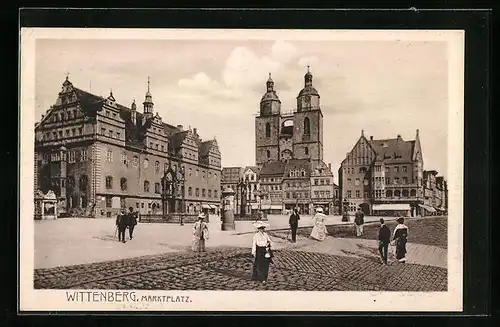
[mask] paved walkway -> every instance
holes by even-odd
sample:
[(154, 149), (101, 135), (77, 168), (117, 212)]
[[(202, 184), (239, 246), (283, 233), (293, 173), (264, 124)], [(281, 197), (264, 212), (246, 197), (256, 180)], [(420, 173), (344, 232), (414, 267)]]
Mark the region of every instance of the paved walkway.
[[(69, 218), (49, 221), (35, 221), (35, 268), (46, 268), (114, 260), (186, 250), (190, 246), (192, 238), (192, 224), (187, 224), (183, 226), (171, 224), (139, 224), (136, 228), (134, 239), (124, 244), (117, 241), (115, 234), (114, 219), (88, 219)], [(319, 242), (300, 236), (296, 245), (284, 239), (286, 232), (274, 232), (270, 233), (277, 233), (277, 237), (273, 237), (276, 249), (299, 249), (303, 251), (358, 256), (376, 253), (376, 242), (369, 240), (329, 237), (323, 242)], [(250, 248), (254, 230), (251, 222), (236, 222), (236, 231), (220, 231), (220, 221), (213, 217), (210, 227), (210, 238), (207, 243), (207, 247), (237, 247)], [(442, 267), (446, 267), (446, 250), (434, 247), (414, 244), (409, 244), (409, 261), (421, 264)], [(288, 216), (269, 216), (270, 230), (288, 227)], [(310, 218), (302, 217), (299, 227), (310, 227)], [(328, 224), (334, 224), (339, 217), (330, 217)]]

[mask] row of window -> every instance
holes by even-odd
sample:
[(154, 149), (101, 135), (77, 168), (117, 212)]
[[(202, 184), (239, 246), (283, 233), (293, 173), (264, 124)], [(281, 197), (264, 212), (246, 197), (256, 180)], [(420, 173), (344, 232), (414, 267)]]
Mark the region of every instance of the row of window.
[[(394, 172), (399, 172), (400, 170), (403, 172), (407, 172), (407, 168), (408, 169), (406, 165), (402, 166), (397, 166), (397, 165), (392, 167)], [(355, 167), (346, 167), (345, 169), (344, 167), (344, 172), (348, 174), (354, 174), (355, 172)], [(358, 170), (359, 173), (363, 173), (367, 171), (367, 167), (359, 167)], [(383, 168), (379, 165), (377, 165), (373, 168), (375, 172), (381, 172), (381, 168)], [(388, 173), (390, 172), (390, 168), (389, 166), (385, 166), (385, 172)]]
[[(402, 198), (411, 197), (416, 197), (417, 193), (414, 189), (410, 191), (406, 190), (400, 191), (401, 190), (396, 190), (393, 192), (392, 190), (388, 190), (385, 192), (382, 190), (374, 190), (373, 193), (373, 197), (378, 198), (388, 198), (397, 197), (395, 198), (404, 197)], [(352, 191), (348, 190), (347, 193), (347, 198), (352, 198)], [(356, 190), (355, 194), (355, 198), (360, 198), (360, 191)], [(364, 197), (368, 199), (368, 192), (364, 192)]]
[(299, 170), (295, 170), (289, 171), (288, 176), (289, 177), (304, 177), (305, 175), (305, 169), (301, 169), (299, 172)]
[[(207, 190), (203, 188), (201, 191), (201, 196), (205, 198), (208, 193), (208, 197), (212, 197), (217, 198), (218, 196), (218, 191), (209, 189)], [(113, 176), (106, 176), (105, 181), (106, 189), (113, 189)], [(128, 188), (127, 183), (127, 178), (120, 178), (120, 189), (125, 192)], [(154, 193), (158, 194), (162, 194), (161, 185), (158, 181), (154, 185)], [(150, 182), (146, 180), (143, 184), (143, 192), (151, 192), (150, 186)], [(188, 191), (188, 196), (193, 196), (193, 188), (189, 186)], [(200, 195), (200, 189), (196, 188), (194, 193), (198, 198)]]
[[(304, 135), (310, 135), (310, 119), (307, 117), (304, 119), (303, 126)], [(266, 138), (272, 137), (271, 136), (271, 127), (270, 123), (266, 123), (265, 128), (265, 132)]]
[(308, 199), (309, 197), (309, 192), (286, 192), (285, 196), (286, 196), (287, 199), (293, 198), (294, 199), (298, 199), (303, 198)]
[(74, 128), (49, 132), (44, 133), (43, 138), (44, 141), (61, 139), (67, 137), (74, 137), (83, 135), (83, 127), (78, 127), (80, 128)]
[(314, 185), (329, 185), (330, 183), (330, 179), (314, 179)]
[[(128, 166), (129, 162), (128, 157), (126, 153), (122, 153), (120, 161), (121, 163)], [(106, 162), (113, 162), (113, 158), (114, 158), (112, 150), (107, 150), (106, 155)], [(132, 163), (133, 167), (139, 167), (139, 156), (132, 156)], [(210, 170), (208, 173), (208, 179), (212, 179), (217, 180), (218, 176), (217, 173), (212, 173)], [(155, 165), (154, 167), (156, 173), (160, 173), (161, 166), (159, 161), (155, 161)], [(143, 161), (143, 168), (148, 170), (149, 164), (149, 159), (145, 158)], [(188, 168), (186, 172), (188, 176), (192, 176), (193, 172), (193, 168)], [(203, 179), (207, 178), (206, 171), (202, 170), (201, 174)], [(195, 176), (198, 177), (200, 173), (199, 169), (195, 169)], [(173, 164), (172, 169), (177, 172), (177, 164)], [(164, 163), (164, 169), (167, 170), (168, 168), (168, 163)]]
[[(304, 153), (306, 156), (309, 155), (309, 151), (308, 147), (304, 147)], [(271, 153), (270, 150), (266, 150), (266, 155), (268, 159), (271, 157)], [(289, 173), (289, 177), (291, 177), (291, 173)], [(284, 153), (283, 151), (282, 154)], [(304, 173), (303, 171), (302, 174)], [(288, 151), (287, 149), (286, 151)], [(302, 176), (304, 176), (303, 174)]]
[(48, 121), (56, 122), (61, 121), (74, 119), (78, 118), (82, 116), (77, 109), (75, 109), (71, 110), (63, 111), (59, 113), (55, 113), (52, 115), (52, 119)]
[(101, 135), (106, 136), (107, 136), (110, 138), (115, 138), (121, 140), (121, 132), (117, 131), (114, 131), (110, 129), (109, 130), (105, 129), (107, 128), (101, 127)]

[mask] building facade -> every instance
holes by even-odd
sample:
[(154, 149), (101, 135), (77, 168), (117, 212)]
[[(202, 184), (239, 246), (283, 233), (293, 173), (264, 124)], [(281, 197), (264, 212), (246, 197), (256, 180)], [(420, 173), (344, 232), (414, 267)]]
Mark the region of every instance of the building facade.
[(341, 197), (341, 201), (347, 203), (349, 212), (354, 213), (359, 207), (366, 215), (419, 215), (424, 202), (423, 185), (423, 160), (421, 146), (419, 138), (419, 131), (417, 130), (415, 140), (407, 141), (403, 140), (400, 135), (393, 139), (374, 140), (372, 136), (367, 140), (363, 132), (351, 151), (347, 153), (346, 157), (342, 162), (339, 171), (339, 185)]
[[(58, 197), (60, 211), (73, 215), (93, 217), (112, 217), (122, 208), (132, 207), (145, 215), (166, 212), (198, 212), (208, 207), (218, 210), (220, 203), (221, 156), (216, 139), (203, 141), (195, 128), (185, 130), (181, 125), (174, 126), (164, 123), (158, 113), (154, 113), (154, 105), (148, 82), (148, 86), (143, 105), (143, 112), (138, 112), (135, 100), (129, 108), (118, 103), (112, 93), (106, 98), (95, 95), (77, 88), (66, 78), (55, 104), (47, 111), (35, 128), (35, 187), (45, 192), (52, 189)], [(163, 202), (162, 198), (163, 190), (162, 179), (166, 173), (177, 176), (181, 182), (175, 188), (174, 201)], [(184, 175), (179, 175), (182, 170)]]
[(250, 215), (259, 209), (260, 201), (260, 196), (259, 173), (258, 167), (254, 166), (248, 166), (244, 167), (223, 167), (222, 174), (221, 189), (224, 190), (230, 187), (235, 193), (235, 200), (233, 204), (234, 205), (233, 209), (236, 214), (241, 214), (242, 204), (246, 215)]
[[(267, 201), (268, 213), (287, 213), (297, 206), (301, 213), (310, 213), (314, 206), (320, 205), (330, 212), (333, 205), (333, 176), (330, 166), (323, 163), (323, 115), (320, 106), (320, 95), (313, 85), (313, 74), (308, 70), (304, 77), (304, 87), (299, 93), (296, 99), (297, 106), (294, 110), (286, 112), (281, 111), (281, 102), (276, 92), (271, 75), (266, 83), (266, 92), (262, 97), (260, 103), (260, 110), (255, 119), (256, 155), (256, 164), (260, 169), (260, 176), (259, 181), (262, 191), (267, 193), (261, 197), (263, 201)], [(316, 179), (330, 182), (328, 185), (313, 185)], [(317, 198), (311, 200), (316, 191), (319, 192)]]

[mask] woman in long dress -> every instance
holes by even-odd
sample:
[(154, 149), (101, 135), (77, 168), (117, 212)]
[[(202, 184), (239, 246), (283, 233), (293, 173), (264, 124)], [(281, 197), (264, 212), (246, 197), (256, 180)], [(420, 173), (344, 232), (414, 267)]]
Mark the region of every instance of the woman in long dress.
[(203, 220), (205, 219), (205, 215), (201, 212), (198, 216), (198, 221), (194, 223), (193, 230), (193, 238), (192, 251), (197, 252), (205, 252), (205, 242), (209, 237), (208, 225)]
[(316, 209), (316, 213), (312, 219), (313, 219), (313, 228), (310, 237), (319, 241), (323, 241), (326, 237), (327, 232), (325, 223), (326, 217), (323, 213), (323, 209), (320, 207)]
[(253, 238), (252, 250), (252, 254), (254, 258), (252, 280), (261, 282), (266, 283), (268, 278), (269, 266), (272, 261), (273, 256), (271, 251), (272, 243), (271, 239), (267, 233), (265, 232), (265, 228), (270, 225), (266, 223), (261, 221), (256, 221), (254, 224), (258, 231), (255, 234)]
[(405, 218), (401, 217), (397, 219), (398, 225), (395, 227), (393, 235), (393, 243), (396, 248), (396, 259), (402, 263), (406, 262), (406, 252), (407, 254), (406, 246), (408, 235), (408, 227), (404, 223), (404, 219)]

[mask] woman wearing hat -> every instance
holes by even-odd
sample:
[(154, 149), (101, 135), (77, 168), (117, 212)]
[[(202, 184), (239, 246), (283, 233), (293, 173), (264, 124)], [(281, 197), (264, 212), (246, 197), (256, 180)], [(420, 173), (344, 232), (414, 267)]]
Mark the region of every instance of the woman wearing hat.
[(395, 227), (393, 237), (393, 243), (396, 248), (396, 259), (402, 263), (406, 262), (406, 246), (408, 235), (408, 227), (404, 223), (404, 219), (405, 218), (401, 217), (397, 219), (398, 225)]
[(194, 223), (193, 230), (193, 239), (192, 250), (196, 252), (205, 252), (205, 242), (209, 237), (208, 224), (203, 221), (205, 217), (204, 213), (200, 213), (198, 216), (198, 221)]
[(323, 213), (323, 209), (321, 207), (317, 207), (319, 208), (316, 208), (316, 213), (312, 219), (313, 219), (313, 226), (314, 226), (310, 235), (310, 237), (319, 241), (323, 241), (326, 237), (327, 230), (326, 229), (325, 223), (326, 217)]
[(252, 278), (252, 280), (259, 281), (263, 283), (267, 283), (269, 269), (269, 265), (272, 260), (272, 254), (271, 249), (272, 243), (271, 239), (264, 229), (270, 226), (266, 223), (261, 221), (256, 221), (253, 225), (258, 229), (253, 238), (252, 253), (254, 260)]

